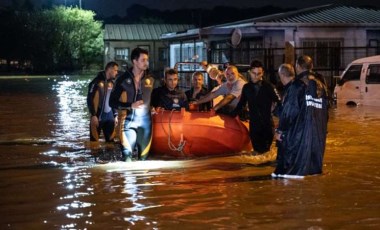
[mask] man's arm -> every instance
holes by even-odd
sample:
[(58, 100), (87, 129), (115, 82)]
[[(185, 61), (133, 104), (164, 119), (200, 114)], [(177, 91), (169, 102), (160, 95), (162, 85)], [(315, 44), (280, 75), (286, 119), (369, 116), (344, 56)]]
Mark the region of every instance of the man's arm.
[(236, 116), (242, 111), (243, 107), (245, 107), (247, 103), (247, 99), (248, 100), (246, 96), (247, 92), (246, 94), (247, 89), (244, 85), (242, 91), (241, 96), (237, 105), (231, 113), (231, 115), (235, 117)]
[(226, 95), (217, 105), (215, 105), (213, 109), (216, 111), (226, 105), (227, 105), (233, 101), (236, 97), (234, 95), (230, 94)]
[(89, 85), (88, 87), (87, 100), (87, 106), (91, 115), (92, 116), (96, 116), (96, 109), (98, 108), (95, 108), (94, 101), (93, 102), (96, 93), (98, 90), (98, 86), (97, 81), (93, 80)]
[(193, 102), (195, 104), (200, 104), (211, 101), (213, 99), (216, 97), (214, 92), (212, 92), (208, 93), (205, 97), (200, 98), (200, 99)]
[[(122, 87), (121, 84), (123, 80), (122, 80), (120, 76), (115, 82), (115, 86), (114, 86), (110, 96), (109, 103), (110, 107), (111, 107), (115, 109), (130, 109), (132, 103), (128, 103), (127, 101), (120, 101), (121, 96), (123, 92), (125, 92)], [(132, 95), (127, 95), (127, 97), (130, 96)]]

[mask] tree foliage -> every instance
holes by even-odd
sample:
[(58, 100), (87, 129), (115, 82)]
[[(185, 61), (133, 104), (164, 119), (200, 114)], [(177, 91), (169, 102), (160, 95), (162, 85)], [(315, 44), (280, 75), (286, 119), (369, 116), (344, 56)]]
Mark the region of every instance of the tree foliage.
[(92, 11), (84, 10), (77, 8), (56, 7), (51, 10), (46, 10), (45, 15), (48, 20), (53, 20), (53, 24), (56, 26), (55, 33), (53, 48), (56, 52), (54, 54), (54, 59), (63, 69), (80, 68), (86, 67), (97, 60), (100, 55), (102, 55), (103, 45), (103, 41), (102, 24), (94, 19), (95, 14)]
[[(74, 7), (61, 7), (63, 6), (35, 11), (28, 10), (6, 11), (0, 12), (0, 29), (6, 32), (6, 36), (2, 36), (0, 42), (0, 59), (4, 59), (8, 61), (16, 60), (22, 63), (30, 62), (34, 72), (42, 72), (73, 71), (85, 68), (92, 64), (102, 64), (103, 36), (102, 23), (94, 19), (95, 13), (88, 10), (84, 10)], [(8, 23), (3, 23), (5, 18)]]

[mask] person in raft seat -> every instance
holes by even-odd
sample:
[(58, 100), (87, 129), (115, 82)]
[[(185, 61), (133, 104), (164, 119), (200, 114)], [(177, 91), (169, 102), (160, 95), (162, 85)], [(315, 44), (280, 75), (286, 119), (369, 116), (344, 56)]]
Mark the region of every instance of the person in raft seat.
[(202, 104), (208, 102), (221, 95), (223, 95), (223, 99), (218, 103), (213, 106), (213, 110), (214, 110), (218, 113), (226, 114), (230, 114), (235, 108), (239, 101), (241, 95), (242, 89), (246, 82), (240, 75), (236, 66), (230, 64), (225, 71), (225, 75), (227, 79), (227, 81), (221, 84), (219, 88), (214, 91), (212, 91), (204, 97), (191, 103), (198, 104)]
[[(195, 101), (207, 95), (208, 94), (208, 90), (204, 86), (204, 75), (200, 72), (198, 71), (193, 73), (192, 78), (192, 88), (184, 93), (186, 94), (186, 95), (189, 101), (190, 102)], [(208, 111), (212, 108), (212, 103), (210, 102), (205, 102), (207, 103), (199, 104), (196, 109), (198, 111)]]
[(154, 111), (161, 109), (168, 110), (181, 110), (181, 108), (186, 108), (184, 109), (189, 110), (189, 106), (188, 101), (186, 95), (178, 86), (178, 74), (177, 70), (173, 69), (166, 69), (164, 76), (164, 85), (153, 90), (151, 98), (151, 105)]

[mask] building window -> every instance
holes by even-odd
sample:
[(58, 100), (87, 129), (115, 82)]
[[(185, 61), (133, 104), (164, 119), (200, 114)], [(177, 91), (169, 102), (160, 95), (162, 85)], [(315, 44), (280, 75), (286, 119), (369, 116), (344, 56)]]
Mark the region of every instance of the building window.
[(192, 43), (174, 44), (170, 45), (170, 66), (174, 66), (177, 62), (199, 62), (207, 59), (205, 46), (203, 42), (195, 42), (197, 43)]
[(341, 48), (343, 45), (343, 41), (340, 39), (305, 39), (301, 41), (303, 50), (303, 55), (307, 55), (312, 57), (314, 62), (314, 68), (330, 68), (336, 66), (340, 66), (342, 58)]
[(215, 42), (213, 45), (211, 56), (211, 62), (214, 63), (225, 63), (230, 62), (232, 61), (231, 54), (231, 50), (229, 46), (224, 42)]
[(130, 60), (129, 59), (129, 48), (115, 48), (115, 60), (126, 61)]
[(366, 83), (369, 84), (380, 84), (380, 65), (369, 65), (367, 72)]
[(214, 42), (211, 55), (213, 63), (224, 63), (231, 62), (236, 64), (240, 63), (241, 64), (249, 63), (253, 59), (263, 59), (264, 52), (263, 45), (263, 41), (261, 37), (256, 37), (258, 38), (253, 38), (249, 40), (242, 40), (238, 48), (234, 48), (229, 44), (224, 41)]
[(167, 53), (167, 49), (165, 48), (159, 48), (158, 50), (159, 54), (158, 52), (159, 56), (158, 54), (159, 61), (166, 62), (168, 57)]
[[(174, 67), (178, 69), (179, 73), (179, 81), (178, 86), (182, 89), (189, 89), (191, 86), (191, 77), (194, 71), (203, 71), (202, 67), (198, 64), (203, 60), (207, 60), (206, 47), (203, 42), (190, 42), (192, 43), (172, 44), (170, 46), (170, 67)], [(205, 85), (209, 84), (208, 83), (207, 78), (205, 78)]]

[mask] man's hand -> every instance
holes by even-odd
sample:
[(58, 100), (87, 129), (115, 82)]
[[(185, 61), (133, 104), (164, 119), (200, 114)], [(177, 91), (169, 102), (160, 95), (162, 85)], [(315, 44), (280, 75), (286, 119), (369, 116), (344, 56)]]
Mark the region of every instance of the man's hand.
[(163, 108), (159, 107), (154, 108), (154, 106), (151, 110), (151, 114), (153, 115), (154, 114), (158, 114), (159, 112), (165, 110)]
[(138, 100), (140, 101), (137, 101), (133, 103), (132, 102), (131, 108), (133, 109), (137, 109), (142, 108), (144, 104), (143, 100)]
[(114, 121), (115, 128), (118, 124), (118, 116), (115, 116)]

